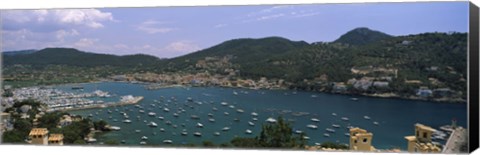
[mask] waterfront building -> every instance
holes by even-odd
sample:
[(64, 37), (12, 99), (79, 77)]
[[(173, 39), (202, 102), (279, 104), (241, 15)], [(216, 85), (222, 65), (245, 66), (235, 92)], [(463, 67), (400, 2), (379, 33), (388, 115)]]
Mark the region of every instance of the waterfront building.
[(58, 126), (61, 128), (62, 128), (71, 124), (73, 123), (71, 122), (73, 122), (71, 117), (68, 115), (63, 115), (59, 122)]
[(373, 136), (373, 133), (370, 133), (363, 129), (357, 127), (355, 128), (351, 128), (350, 131), (350, 146), (349, 144), (350, 150), (359, 151), (374, 151), (376, 150), (371, 144)]
[(431, 136), (432, 138), (432, 133), (436, 131), (436, 130), (428, 126), (426, 126), (422, 124), (417, 123), (416, 125), (415, 123), (415, 135), (413, 136), (406, 136), (405, 139), (407, 140), (408, 144), (408, 152), (414, 153), (412, 152), (431, 153), (438, 153), (442, 150), (439, 147), (432, 143)]
[(48, 145), (63, 145), (63, 141), (64, 137), (63, 134), (50, 134), (50, 136), (48, 138)]
[(34, 128), (30, 131), (29, 136), (31, 140), (31, 144), (44, 145), (48, 145), (48, 132), (47, 128)]

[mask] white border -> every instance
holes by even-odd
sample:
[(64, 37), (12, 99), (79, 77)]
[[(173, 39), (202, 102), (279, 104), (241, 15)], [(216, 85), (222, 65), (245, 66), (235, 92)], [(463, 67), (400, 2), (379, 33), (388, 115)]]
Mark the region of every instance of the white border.
[[(379, 2), (427, 2), (430, 0), (260, 0), (244, 0), (240, 1), (222, 0), (204, 0), (200, 1), (196, 0), (166, 1), (144, 0), (102, 0), (98, 1), (88, 0), (13, 0), (11, 1), (5, 0), (0, 3), (0, 9), (34, 9), (57, 8), (93, 8), (116, 7), (144, 7), (167, 6), (204, 6), (227, 5), (248, 5), (271, 4), (300, 4), (323, 3), (350, 3)], [(135, 155), (161, 154), (176, 155), (208, 154), (217, 155), (236, 155), (253, 153), (258, 154), (265, 153), (279, 155), (293, 154), (297, 155), (316, 154), (338, 154), (342, 155), (353, 154), (374, 154), (401, 154), (399, 153), (363, 153), (341, 152), (327, 152), (305, 151), (275, 151), (271, 150), (267, 151), (263, 150), (236, 150), (230, 149), (226, 150), (220, 149), (191, 149), (169, 148), (145, 148), (135, 147), (131, 148), (125, 147), (89, 147), (67, 146), (58, 147), (50, 146), (46, 147), (25, 145), (0, 145), (0, 154), (33, 154), (37, 155), (46, 154), (63, 154), (74, 155), (78, 154), (85, 155), (96, 154)], [(480, 0), (470, 0), (479, 6)], [(473, 154), (480, 154), (479, 149)], [(437, 1), (453, 1), (451, 0), (434, 0)], [(454, 0), (457, 1), (464, 1), (462, 0)]]

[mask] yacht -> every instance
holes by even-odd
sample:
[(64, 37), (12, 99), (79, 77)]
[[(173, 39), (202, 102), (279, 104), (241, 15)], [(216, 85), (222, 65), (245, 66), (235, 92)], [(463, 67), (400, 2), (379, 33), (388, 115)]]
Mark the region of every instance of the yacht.
[(140, 143), (141, 145), (145, 145), (148, 144), (144, 141), (141, 141)]
[(184, 131), (180, 133), (182, 134), (180, 135), (184, 136), (188, 135), (188, 132)]
[(345, 117), (340, 118), (344, 121), (349, 121), (349, 118)]
[(258, 119), (256, 118), (252, 118), (253, 121), (258, 121)]
[(248, 123), (250, 126), (254, 126), (255, 124), (254, 123), (249, 121)]
[(149, 112), (148, 115), (151, 116), (155, 116), (157, 114), (153, 112)]
[(303, 139), (308, 140), (311, 138), (307, 136), (303, 136)]
[(235, 91), (233, 91), (234, 96), (235, 95), (237, 95), (239, 94)]
[(326, 128), (326, 131), (334, 133), (335, 131), (335, 130), (330, 128)]
[(142, 110), (139, 110), (140, 113), (144, 113), (146, 111)]
[(127, 119), (122, 122), (126, 123), (131, 123), (131, 120)]
[(142, 131), (140, 130), (135, 130), (136, 133), (140, 133)]
[(213, 114), (211, 113), (206, 114), (210, 117), (213, 117)]
[(164, 128), (160, 128), (161, 133), (162, 132), (165, 132), (165, 129)]
[(358, 101), (360, 99), (356, 98), (351, 98), (352, 101)]
[(191, 119), (198, 119), (200, 118), (196, 115), (191, 115)]
[(169, 109), (165, 107), (163, 110), (165, 112), (169, 112), (170, 110)]
[(329, 137), (331, 136), (327, 133), (322, 134), (325, 136), (323, 137)]
[(214, 107), (212, 109), (213, 111), (217, 111), (218, 109)]
[(266, 121), (270, 123), (276, 123), (278, 121), (276, 119), (269, 117)]
[(348, 137), (351, 135), (348, 133), (343, 134)]
[(252, 134), (252, 131), (248, 129), (244, 132), (247, 134)]
[(203, 124), (199, 123), (198, 122), (196, 126), (199, 128), (203, 128)]
[(145, 136), (142, 136), (141, 139), (143, 140), (147, 140), (149, 138)]
[(312, 99), (313, 98), (319, 97), (316, 95), (311, 95)]
[(310, 124), (306, 126), (309, 128), (312, 129), (317, 129), (318, 127), (316, 125)]
[(226, 131), (230, 130), (230, 127), (225, 127), (221, 130), (224, 131)]
[(214, 132), (215, 137), (216, 136), (220, 136), (220, 132)]
[(187, 101), (192, 102), (193, 100), (190, 96), (189, 98), (188, 96)]
[(311, 118), (311, 121), (314, 122), (319, 122), (320, 120), (316, 118)]
[(224, 115), (229, 115), (229, 113), (228, 112), (224, 112)]
[(229, 108), (234, 109), (236, 107), (234, 105), (230, 105)]
[(337, 116), (337, 114), (336, 113), (332, 113), (332, 116)]
[(203, 135), (199, 132), (195, 132), (194, 135), (194, 136), (201, 137)]
[(148, 124), (150, 127), (157, 127), (158, 125), (154, 122), (153, 121)]
[(176, 117), (180, 116), (176, 113), (173, 113), (174, 118), (175, 117)]
[(243, 113), (245, 111), (242, 109), (237, 109), (238, 114), (239, 113)]
[(229, 104), (226, 102), (221, 102), (221, 105), (226, 106)]
[(211, 118), (208, 120), (211, 122), (215, 122), (215, 119)]
[(161, 116), (157, 117), (161, 120), (164, 120), (164, 117)]
[(251, 115), (255, 117), (256, 116), (258, 116), (258, 113), (254, 112), (252, 112)]
[(172, 144), (174, 142), (171, 140), (167, 140), (169, 139), (165, 140), (164, 139), (163, 143), (168, 144)]
[(294, 133), (299, 134), (303, 133), (303, 131), (299, 130), (295, 130)]
[(336, 128), (340, 128), (340, 125), (336, 124), (332, 124), (332, 127)]
[(377, 122), (373, 122), (373, 124), (378, 126), (380, 124)]
[(368, 116), (364, 116), (364, 119), (370, 120), (371, 118)]

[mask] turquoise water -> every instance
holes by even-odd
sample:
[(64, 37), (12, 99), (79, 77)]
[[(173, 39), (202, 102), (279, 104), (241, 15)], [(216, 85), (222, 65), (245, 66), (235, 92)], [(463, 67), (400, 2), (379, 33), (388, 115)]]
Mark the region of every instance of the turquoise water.
[[(167, 139), (172, 140), (174, 144), (183, 144), (188, 143), (201, 144), (205, 139), (218, 144), (229, 142), (234, 136), (247, 137), (253, 137), (260, 132), (262, 123), (269, 117), (281, 116), (292, 121), (293, 128), (304, 131), (310, 139), (307, 143), (311, 145), (328, 141), (337, 142), (348, 144), (348, 137), (343, 134), (348, 132), (347, 125), (360, 127), (373, 133), (373, 145), (380, 149), (389, 149), (395, 147), (406, 149), (407, 143), (403, 136), (414, 135), (414, 123), (421, 123), (437, 129), (443, 125), (450, 124), (452, 118), (456, 118), (461, 126), (466, 126), (467, 116), (467, 104), (435, 103), (431, 102), (395, 99), (388, 99), (356, 96), (360, 100), (352, 101), (351, 96), (309, 92), (299, 92), (295, 94), (290, 90), (254, 90), (212, 87), (198, 87), (184, 88), (178, 87), (155, 90), (145, 90), (143, 85), (117, 82), (81, 84), (85, 87), (85, 92), (91, 92), (97, 89), (115, 94), (110, 100), (118, 100), (119, 96), (125, 95), (144, 96), (144, 100), (139, 103), (144, 109), (145, 113), (140, 113), (138, 108), (133, 105), (74, 111), (70, 113), (86, 116), (93, 114), (93, 120), (104, 119), (112, 125), (121, 127), (120, 131), (109, 132), (99, 137), (99, 142), (107, 139), (126, 140), (125, 145), (139, 145), (142, 136), (148, 136), (147, 144), (154, 144), (169, 145), (162, 142)], [(122, 123), (123, 115), (114, 109), (128, 113), (131, 124)], [(326, 128), (336, 129), (336, 133), (330, 133), (330, 137), (323, 137)], [(291, 112), (309, 112), (308, 116), (294, 116)], [(179, 117), (174, 117), (173, 113), (180, 107), (184, 109), (184, 113), (179, 113)], [(258, 121), (252, 121), (251, 111), (258, 113)], [(306, 128), (309, 123), (319, 126), (317, 130)], [(220, 102), (226, 102), (230, 105), (235, 105), (234, 109), (221, 105)], [(68, 91), (72, 91), (69, 85), (56, 87)], [(213, 113), (214, 123), (208, 121), (208, 113)], [(146, 124), (151, 121), (156, 122), (158, 127), (150, 127)], [(197, 120), (191, 119), (190, 115), (196, 115), (201, 118)], [(201, 137), (193, 136), (194, 131), (202, 133)], [(152, 111), (156, 113), (155, 117), (148, 116), (147, 113)], [(232, 129), (225, 132), (220, 129), (227, 126)], [(183, 137), (180, 133), (187, 129), (188, 135)], [(318, 118), (321, 122), (312, 122), (310, 118)], [(246, 129), (252, 130), (254, 134), (245, 134)], [(245, 110), (244, 114), (236, 112), (238, 108)], [(165, 98), (162, 102), (157, 103), (153, 100), (161, 100), (161, 95)], [(178, 127), (164, 124), (167, 120)], [(205, 126), (201, 128), (196, 127), (196, 123), (201, 123)], [(164, 112), (163, 107), (168, 107), (171, 112)], [(350, 121), (343, 121), (340, 117), (348, 117)], [(331, 124), (339, 124), (341, 128), (334, 128)], [(174, 96), (176, 101), (166, 102)], [(221, 136), (215, 136), (213, 132), (220, 132)], [(187, 102), (188, 97), (192, 98), (194, 102)], [(253, 127), (249, 125), (248, 121), (255, 123)], [(370, 116), (370, 120), (364, 119), (365, 115)], [(158, 116), (163, 116), (165, 120), (160, 120)], [(164, 128), (166, 132), (161, 132), (159, 128)], [(215, 106), (219, 111), (211, 110)], [(373, 125), (374, 120), (380, 125)], [(239, 95), (233, 95), (234, 90)], [(223, 115), (227, 111), (230, 115)], [(106, 111), (111, 110), (111, 115)], [(141, 129), (140, 133), (134, 132)], [(337, 116), (331, 114), (336, 112)], [(112, 120), (117, 118), (118, 122)], [(199, 101), (203, 104), (195, 103)], [(185, 127), (180, 125), (185, 123)], [(237, 118), (238, 122), (233, 120)]]

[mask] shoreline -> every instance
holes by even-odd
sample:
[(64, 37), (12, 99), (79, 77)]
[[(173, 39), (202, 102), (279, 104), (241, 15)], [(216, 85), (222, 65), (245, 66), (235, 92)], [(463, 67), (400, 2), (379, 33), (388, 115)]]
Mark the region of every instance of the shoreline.
[(107, 104), (95, 105), (83, 107), (71, 108), (64, 109), (58, 110), (52, 110), (55, 111), (60, 111), (64, 112), (69, 111), (74, 111), (90, 109), (104, 108), (111, 107), (119, 106), (130, 105), (137, 104), (145, 98), (142, 96), (138, 96), (138, 98), (133, 101), (127, 102), (119, 102), (111, 104)]

